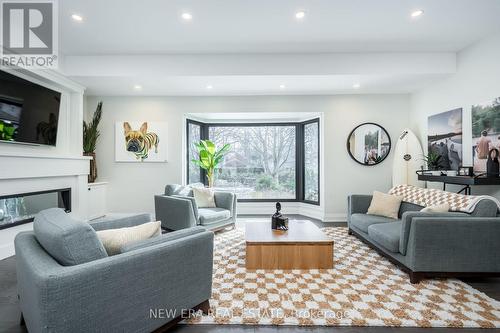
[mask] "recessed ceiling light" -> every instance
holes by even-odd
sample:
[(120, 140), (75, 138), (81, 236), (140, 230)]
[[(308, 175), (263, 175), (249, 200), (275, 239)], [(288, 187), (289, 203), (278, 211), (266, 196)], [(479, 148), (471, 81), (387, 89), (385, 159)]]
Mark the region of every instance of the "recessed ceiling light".
[(192, 14), (187, 12), (183, 12), (181, 16), (183, 20), (187, 21), (191, 21), (192, 19)]
[(419, 9), (417, 10), (416, 10), (411, 13), (411, 17), (415, 18), (421, 16), (424, 12), (423, 10)]
[(295, 17), (298, 19), (303, 19), (305, 16), (305, 11), (298, 11), (297, 13), (296, 11)]
[(287, 87), (283, 84), (282, 84), (278, 87), (281, 89), (285, 89)]
[(83, 17), (80, 15), (76, 14), (72, 14), (72, 16), (71, 16), (74, 21), (78, 21), (79, 22), (83, 21)]
[(361, 85), (358, 83), (354, 83), (353, 86), (354, 89), (356, 89), (360, 88)]
[(211, 90), (209, 89), (213, 89), (213, 86), (212, 85), (208, 85), (207, 84), (206, 89)]
[(133, 90), (142, 90), (142, 86), (137, 84), (136, 85), (135, 84), (133, 88), (135, 89)]
[(297, 13), (296, 11), (295, 17), (298, 19), (303, 19), (305, 16), (305, 12), (303, 11), (298, 11)]

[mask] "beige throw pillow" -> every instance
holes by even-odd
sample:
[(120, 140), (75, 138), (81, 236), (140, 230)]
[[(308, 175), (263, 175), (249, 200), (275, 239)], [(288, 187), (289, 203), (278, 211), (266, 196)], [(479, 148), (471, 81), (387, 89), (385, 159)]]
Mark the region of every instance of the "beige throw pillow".
[(436, 205), (434, 205), (426, 207), (420, 210), (421, 212), (434, 213), (448, 212), (450, 208), (450, 205), (446, 203), (442, 204)]
[(129, 244), (161, 235), (161, 224), (160, 220), (155, 222), (149, 222), (137, 226), (114, 229), (102, 230), (96, 232), (98, 237), (101, 241), (109, 256), (110, 255), (119, 254), (122, 247)]
[(193, 194), (198, 208), (216, 208), (215, 202), (214, 193), (211, 188), (193, 188)]
[(400, 206), (403, 198), (401, 196), (397, 196), (383, 193), (382, 192), (374, 191), (371, 203), (366, 214), (383, 216), (395, 219), (397, 219)]

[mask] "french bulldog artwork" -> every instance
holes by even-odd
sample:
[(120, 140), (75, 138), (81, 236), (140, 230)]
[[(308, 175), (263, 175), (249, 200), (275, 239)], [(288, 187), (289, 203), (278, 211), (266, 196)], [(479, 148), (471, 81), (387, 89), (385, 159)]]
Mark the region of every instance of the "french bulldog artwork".
[(166, 162), (166, 151), (165, 142), (161, 142), (160, 138), (166, 138), (166, 123), (156, 122), (138, 121), (123, 121), (116, 123), (116, 144), (115, 161), (120, 162)]
[(128, 122), (124, 122), (124, 133), (126, 145), (126, 150), (135, 154), (136, 158), (142, 161), (148, 158), (149, 150), (154, 147), (155, 153), (158, 153), (159, 138), (157, 134), (152, 132), (147, 132), (148, 125), (145, 121), (141, 126), (139, 130), (133, 130)]

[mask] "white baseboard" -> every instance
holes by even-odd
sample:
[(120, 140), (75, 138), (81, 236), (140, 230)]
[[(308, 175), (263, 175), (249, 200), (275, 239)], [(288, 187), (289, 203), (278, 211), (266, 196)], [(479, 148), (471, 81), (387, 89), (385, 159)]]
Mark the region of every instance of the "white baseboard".
[(324, 222), (346, 222), (347, 220), (347, 215), (342, 213), (337, 213), (335, 214), (325, 214), (324, 218), (321, 220)]
[(14, 255), (15, 254), (15, 250), (13, 242), (9, 244), (5, 244), (1, 246), (0, 247), (0, 260), (7, 258)]
[(317, 219), (322, 221), (324, 217), (324, 211), (322, 207), (320, 206), (303, 203), (299, 203), (299, 214), (302, 215), (316, 219)]
[[(237, 202), (237, 213), (243, 215), (268, 215), (270, 216), (274, 214), (276, 210), (276, 202)], [(299, 203), (295, 202), (281, 202), (282, 208), (282, 212), (288, 214), (299, 214)]]
[(0, 260), (15, 255), (14, 239), (17, 234), (22, 231), (28, 231), (33, 229), (33, 223), (29, 223), (5, 229), (0, 230)]
[[(282, 212), (285, 214), (297, 214), (320, 220), (324, 222), (347, 222), (347, 217), (345, 213), (333, 213), (325, 214), (323, 207), (299, 202), (282, 202)], [(275, 202), (240, 202), (238, 205), (238, 215), (267, 215), (271, 216), (275, 211)]]

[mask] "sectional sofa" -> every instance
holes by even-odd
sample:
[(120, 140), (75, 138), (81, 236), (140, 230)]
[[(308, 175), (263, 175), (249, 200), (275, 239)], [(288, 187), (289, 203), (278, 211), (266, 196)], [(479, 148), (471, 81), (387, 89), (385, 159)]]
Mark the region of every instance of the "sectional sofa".
[(400, 208), (397, 220), (385, 217), (366, 214), (372, 200), (372, 195), (350, 195), (348, 199), (348, 227), (349, 233), (354, 235), (369, 245), (409, 274), (411, 283), (417, 283), (424, 278), (429, 277), (495, 276), (500, 276), (500, 217), (497, 217), (497, 204), (491, 200), (481, 200), (471, 214), (458, 212), (436, 213), (425, 213), (419, 211), (424, 207), (403, 201)]

